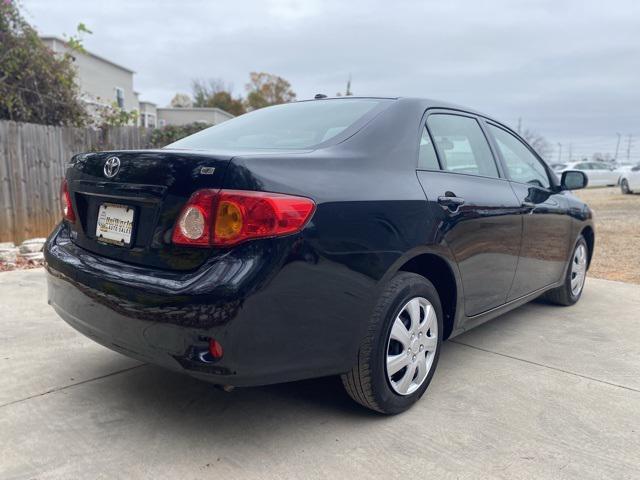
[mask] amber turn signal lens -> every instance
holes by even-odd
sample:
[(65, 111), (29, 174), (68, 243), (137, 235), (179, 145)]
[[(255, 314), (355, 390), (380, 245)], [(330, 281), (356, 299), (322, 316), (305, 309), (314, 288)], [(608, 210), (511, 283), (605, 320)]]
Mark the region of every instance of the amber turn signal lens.
[(243, 222), (243, 214), (240, 206), (234, 202), (223, 200), (219, 204), (215, 224), (215, 238), (226, 240), (235, 238), (242, 232)]

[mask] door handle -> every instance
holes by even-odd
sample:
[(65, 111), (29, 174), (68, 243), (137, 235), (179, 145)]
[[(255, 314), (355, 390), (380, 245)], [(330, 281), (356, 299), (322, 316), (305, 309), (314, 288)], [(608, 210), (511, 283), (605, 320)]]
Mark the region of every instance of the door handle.
[(438, 203), (443, 206), (447, 207), (450, 211), (455, 211), (466, 202), (463, 198), (452, 196), (446, 195), (444, 196), (438, 196)]

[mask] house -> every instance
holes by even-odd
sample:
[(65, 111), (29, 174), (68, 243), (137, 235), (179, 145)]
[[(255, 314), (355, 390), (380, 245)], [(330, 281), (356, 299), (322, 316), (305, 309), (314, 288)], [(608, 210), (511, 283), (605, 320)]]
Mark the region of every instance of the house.
[(87, 109), (91, 115), (97, 116), (102, 108), (115, 105), (126, 111), (139, 111), (138, 125), (146, 127), (159, 127), (167, 125), (182, 125), (197, 122), (202, 122), (214, 125), (234, 117), (233, 115), (218, 108), (165, 108), (159, 107), (153, 102), (139, 100), (139, 94), (133, 89), (135, 71), (88, 51), (83, 52), (73, 51), (68, 47), (65, 40), (54, 36), (43, 36), (41, 41), (55, 53), (71, 53), (75, 59), (75, 64), (77, 68), (77, 76), (82, 99), (87, 105)]
[(139, 106), (138, 94), (133, 90), (133, 79), (134, 71), (90, 52), (82, 53), (75, 51), (71, 51), (64, 40), (57, 37), (41, 37), (42, 41), (54, 52), (59, 54), (72, 53), (75, 59), (78, 75), (78, 81), (83, 101), (87, 103), (90, 113), (96, 113), (99, 108), (115, 104), (127, 111), (137, 110)]

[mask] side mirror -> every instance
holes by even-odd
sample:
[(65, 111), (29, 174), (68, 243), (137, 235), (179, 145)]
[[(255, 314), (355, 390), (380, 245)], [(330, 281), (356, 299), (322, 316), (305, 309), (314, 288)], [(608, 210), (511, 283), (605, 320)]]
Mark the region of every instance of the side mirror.
[(561, 186), (562, 190), (575, 190), (585, 188), (588, 184), (588, 179), (587, 175), (583, 172), (578, 170), (567, 170), (562, 173), (561, 180)]

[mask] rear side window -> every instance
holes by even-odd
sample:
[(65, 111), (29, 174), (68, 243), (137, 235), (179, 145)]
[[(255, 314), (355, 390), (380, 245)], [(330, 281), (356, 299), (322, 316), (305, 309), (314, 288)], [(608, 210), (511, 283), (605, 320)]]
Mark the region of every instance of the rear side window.
[(418, 163), (419, 169), (435, 170), (439, 170), (440, 168), (434, 147), (426, 127), (423, 130), (420, 141), (419, 152), (419, 161)]
[(531, 184), (546, 188), (549, 188), (550, 184), (548, 176), (545, 168), (539, 159), (530, 151), (526, 145), (513, 135), (499, 127), (493, 125), (489, 125), (489, 130), (496, 140), (497, 146), (505, 162), (506, 169), (511, 179), (517, 182)]
[(259, 109), (214, 126), (168, 145), (166, 148), (208, 150), (217, 149), (291, 149), (308, 148), (333, 138), (376, 109), (392, 101), (387, 99), (358, 98), (353, 99), (320, 100), (285, 104)]
[(497, 167), (486, 139), (477, 121), (472, 118), (458, 115), (446, 114), (431, 114), (426, 122), (433, 137), (440, 159), (442, 169), (453, 172), (494, 177), (499, 177)]

